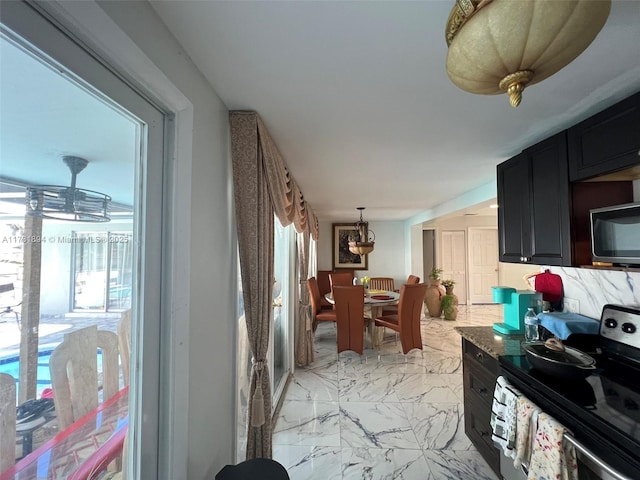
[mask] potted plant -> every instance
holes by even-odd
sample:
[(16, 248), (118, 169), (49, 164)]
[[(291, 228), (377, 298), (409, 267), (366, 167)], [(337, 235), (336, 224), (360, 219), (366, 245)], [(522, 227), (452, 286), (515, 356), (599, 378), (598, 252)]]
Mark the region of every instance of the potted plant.
[(441, 281), (441, 285), (445, 287), (446, 293), (447, 294), (451, 295), (453, 292), (453, 288), (455, 284), (455, 280), (451, 279), (447, 279), (449, 280), (445, 280)]
[(456, 320), (458, 311), (457, 299), (454, 295), (448, 294), (443, 296), (441, 300), (442, 308), (444, 315), (445, 320)]
[(439, 281), (440, 279), (440, 274), (442, 273), (442, 269), (440, 268), (433, 267), (429, 276), (429, 278), (433, 281), (431, 282)]
[(432, 317), (440, 317), (442, 314), (442, 310), (441, 299), (444, 294), (443, 288), (440, 284), (440, 275), (443, 269), (439, 268), (433, 267), (429, 276), (431, 280), (430, 285), (427, 289), (425, 296), (425, 304), (428, 315)]

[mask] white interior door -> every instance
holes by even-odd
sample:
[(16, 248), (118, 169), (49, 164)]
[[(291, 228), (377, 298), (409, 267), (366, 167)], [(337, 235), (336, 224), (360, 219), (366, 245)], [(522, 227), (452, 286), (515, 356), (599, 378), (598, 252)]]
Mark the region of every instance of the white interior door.
[(441, 279), (452, 279), (456, 281), (454, 291), (458, 298), (460, 304), (467, 304), (466, 269), (466, 253), (465, 230), (456, 230), (454, 231), (442, 231), (442, 270)]
[(491, 229), (469, 228), (469, 278), (470, 300), (471, 304), (480, 303), (493, 303), (491, 287), (498, 285), (498, 233), (497, 229)]

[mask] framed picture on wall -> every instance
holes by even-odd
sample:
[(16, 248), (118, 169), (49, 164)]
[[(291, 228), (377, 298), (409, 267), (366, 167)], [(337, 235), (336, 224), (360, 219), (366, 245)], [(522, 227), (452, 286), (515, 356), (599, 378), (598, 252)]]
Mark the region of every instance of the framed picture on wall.
[(364, 270), (368, 270), (368, 255), (360, 255), (354, 254), (349, 251), (349, 237), (351, 233), (356, 233), (356, 229), (354, 223), (333, 223), (333, 270), (341, 269)]

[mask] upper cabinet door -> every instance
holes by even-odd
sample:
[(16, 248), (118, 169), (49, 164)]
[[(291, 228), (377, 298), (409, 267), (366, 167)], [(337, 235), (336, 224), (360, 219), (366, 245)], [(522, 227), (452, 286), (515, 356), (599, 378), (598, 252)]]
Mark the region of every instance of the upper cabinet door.
[(519, 263), (524, 261), (525, 253), (531, 255), (530, 189), (530, 181), (529, 162), (526, 154), (522, 153), (497, 166), (498, 221), (499, 233), (500, 262)]
[(572, 127), (568, 131), (568, 150), (570, 174), (570, 181), (578, 181), (624, 169), (640, 164), (640, 92), (628, 98)]
[(531, 147), (497, 167), (498, 199), (499, 208), (498, 217), (500, 252), (500, 261), (512, 263), (527, 263), (562, 266), (571, 264), (569, 184), (566, 150), (566, 133), (562, 132)]
[(526, 155), (530, 165), (531, 179), (531, 193), (532, 253), (528, 261), (535, 264), (556, 265), (556, 266), (571, 265), (570, 197), (568, 176), (566, 132), (563, 131), (525, 150)]

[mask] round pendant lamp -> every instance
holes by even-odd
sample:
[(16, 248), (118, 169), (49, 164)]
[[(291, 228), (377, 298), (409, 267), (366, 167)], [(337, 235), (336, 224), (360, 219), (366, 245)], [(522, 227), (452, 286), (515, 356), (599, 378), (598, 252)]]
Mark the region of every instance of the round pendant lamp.
[(446, 27), (446, 39), (448, 46), (446, 69), (451, 81), (461, 89), (476, 94), (493, 94), (508, 93), (511, 106), (516, 107), (520, 104), (525, 87), (541, 81), (552, 75), (570, 63), (588, 47), (605, 24), (611, 8), (611, 0), (458, 0), (451, 12)]

